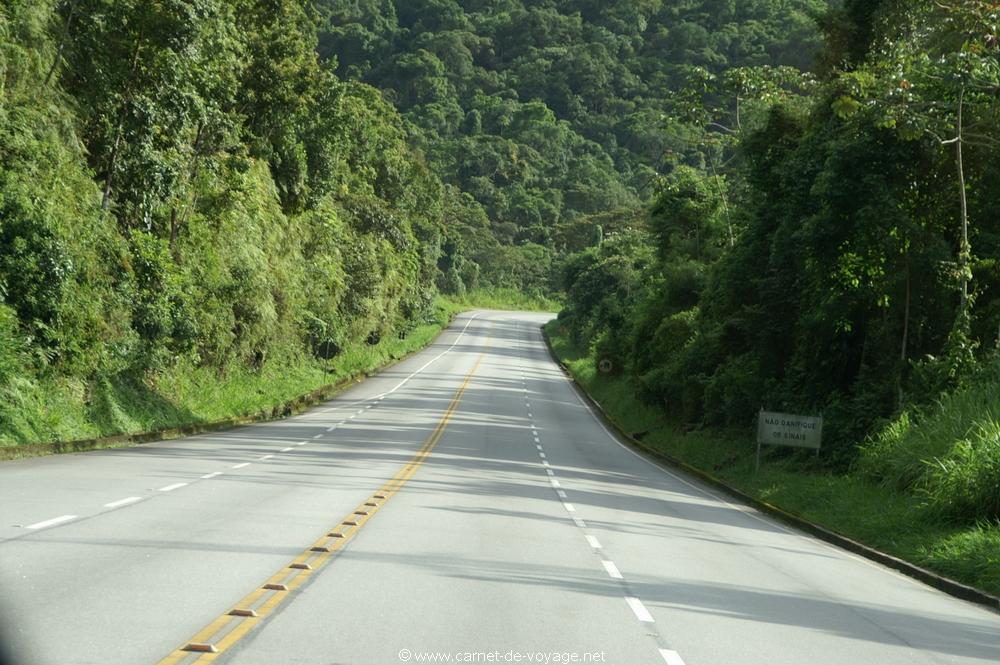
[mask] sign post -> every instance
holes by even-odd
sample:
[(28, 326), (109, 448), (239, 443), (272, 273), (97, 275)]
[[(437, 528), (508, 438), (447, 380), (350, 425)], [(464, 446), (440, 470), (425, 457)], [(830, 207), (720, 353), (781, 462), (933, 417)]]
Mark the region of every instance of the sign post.
[(757, 434), (757, 448), (755, 472), (759, 471), (761, 446), (765, 444), (805, 448), (817, 450), (817, 455), (821, 447), (823, 424), (823, 415), (816, 417), (770, 412), (765, 412), (762, 407), (759, 416)]

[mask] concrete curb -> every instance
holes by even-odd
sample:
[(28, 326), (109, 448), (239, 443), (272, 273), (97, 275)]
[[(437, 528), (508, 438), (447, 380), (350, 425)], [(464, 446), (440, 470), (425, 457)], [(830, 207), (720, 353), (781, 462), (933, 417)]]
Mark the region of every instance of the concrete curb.
[(1000, 598), (875, 549), (750, 495), (707, 472), (633, 438), (586, 390), (557, 355), (543, 326), (542, 331), (549, 353), (571, 381), (574, 388), (618, 437), (626, 445), (656, 462), (688, 474), (738, 500), (786, 524), (836, 546), (897, 571), (957, 598), (979, 605), (994, 612), (1000, 613)]
[(127, 447), (158, 441), (172, 440), (205, 433), (230, 430), (242, 426), (280, 420), (303, 412), (334, 397), (352, 385), (393, 366), (432, 345), (451, 326), (458, 313), (452, 315), (442, 328), (426, 345), (391, 360), (381, 367), (365, 372), (357, 372), (339, 381), (321, 387), (270, 408), (221, 420), (197, 423), (147, 432), (124, 434), (62, 442), (41, 443), (7, 446), (0, 446), (0, 462), (58, 454)]

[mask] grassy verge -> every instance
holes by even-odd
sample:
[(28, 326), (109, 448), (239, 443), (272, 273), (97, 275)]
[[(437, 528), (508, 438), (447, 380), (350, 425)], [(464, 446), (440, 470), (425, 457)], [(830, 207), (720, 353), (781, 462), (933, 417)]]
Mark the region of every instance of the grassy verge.
[(492, 287), (470, 291), (462, 296), (447, 296), (447, 300), (454, 305), (469, 308), (475, 308), (520, 311), (534, 311), (553, 312), (558, 311), (563, 307), (559, 302), (540, 294), (527, 294), (515, 289)]
[(915, 496), (877, 485), (855, 475), (836, 475), (811, 468), (807, 457), (770, 453), (777, 457), (765, 458), (759, 473), (754, 472), (755, 447), (750, 434), (721, 431), (681, 431), (655, 408), (642, 403), (627, 379), (599, 374), (591, 357), (570, 342), (557, 321), (553, 321), (545, 328), (556, 354), (578, 381), (627, 432), (644, 432), (642, 442), (706, 471), (749, 494), (872, 547), (996, 595), (1000, 595), (1000, 525), (984, 523), (972, 527), (949, 523), (921, 509)]
[(89, 384), (67, 379), (15, 386), (16, 395), (0, 408), (0, 449), (0, 456), (17, 456), (11, 448), (27, 444), (71, 441), (127, 434), (138, 434), (250, 416), (280, 415), (279, 407), (311, 392), (381, 368), (402, 357), (427, 345), (463, 306), (440, 299), (435, 305), (432, 316), (402, 339), (387, 339), (374, 346), (362, 344), (346, 349), (328, 364), (304, 358), (286, 363), (268, 363), (259, 373), (241, 369), (222, 376), (215, 370), (205, 368), (175, 367), (147, 381), (113, 378)]

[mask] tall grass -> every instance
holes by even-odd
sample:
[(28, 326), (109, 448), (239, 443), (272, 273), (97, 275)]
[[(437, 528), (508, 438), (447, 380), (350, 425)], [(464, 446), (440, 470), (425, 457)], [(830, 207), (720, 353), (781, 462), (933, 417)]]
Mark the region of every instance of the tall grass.
[(969, 523), (984, 519), (1000, 520), (1000, 381), (994, 368), (988, 368), (969, 385), (942, 397), (930, 408), (905, 412), (862, 445), (856, 469), (868, 479), (902, 490), (909, 491), (922, 498), (924, 508), (948, 518)]

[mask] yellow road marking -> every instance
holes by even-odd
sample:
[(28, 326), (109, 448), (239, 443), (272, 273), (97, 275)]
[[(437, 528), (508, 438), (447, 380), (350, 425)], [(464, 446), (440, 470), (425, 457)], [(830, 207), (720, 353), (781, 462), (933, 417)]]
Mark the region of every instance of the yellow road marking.
[[(375, 514), (395, 493), (399, 491), (424, 463), (440, 439), (456, 411), (466, 390), (485, 357), (481, 354), (475, 365), (465, 378), (436, 427), (410, 461), (403, 467), (384, 485), (333, 527), (324, 531), (324, 535), (293, 560), (232, 607), (254, 611), (255, 615), (244, 612), (233, 616), (231, 607), (158, 663), (158, 665), (176, 665), (185, 662), (191, 665), (212, 662), (249, 632), (312, 575), (318, 572)], [(217, 652), (205, 652), (186, 650), (187, 645), (213, 645)], [(273, 587), (284, 586), (287, 590), (268, 590), (269, 585)], [(293, 567), (301, 563), (310, 567)]]

